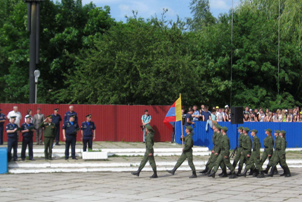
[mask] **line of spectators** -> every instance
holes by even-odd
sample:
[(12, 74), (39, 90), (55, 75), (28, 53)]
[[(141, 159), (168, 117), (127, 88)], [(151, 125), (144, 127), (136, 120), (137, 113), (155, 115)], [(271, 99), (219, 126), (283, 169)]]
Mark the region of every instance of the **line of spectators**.
[[(245, 106), (243, 113), (243, 121), (246, 122), (302, 122), (302, 109), (300, 110), (298, 106), (292, 109), (276, 109), (270, 112), (268, 108), (265, 109), (265, 112), (261, 106), (259, 109), (255, 108), (254, 110), (249, 108), (249, 106)], [(192, 111), (191, 118), (192, 122), (199, 121), (206, 121), (210, 120), (220, 122), (231, 122), (231, 110), (227, 104), (223, 109), (218, 106), (214, 106), (210, 112), (209, 106), (202, 104), (200, 110), (196, 105), (188, 108), (188, 112)], [(186, 114), (184, 108), (182, 109), (183, 119), (183, 123), (185, 123)]]

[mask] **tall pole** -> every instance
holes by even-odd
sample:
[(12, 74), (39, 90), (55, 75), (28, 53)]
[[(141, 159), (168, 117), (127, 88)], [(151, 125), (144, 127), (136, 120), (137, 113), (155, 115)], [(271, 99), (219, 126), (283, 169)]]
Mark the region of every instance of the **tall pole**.
[(281, 0), (279, 0), (279, 24), (278, 28), (279, 26), (278, 35), (279, 35), (278, 40), (278, 96), (280, 93), (280, 18), (281, 4), (280, 6)]
[[(184, 138), (182, 137), (183, 135), (183, 124), (181, 119), (181, 130), (182, 144), (182, 148), (184, 148)], [(179, 95), (180, 99), (181, 97), (181, 92)], [(181, 108), (182, 106), (182, 98), (181, 100)]]
[(27, 29), (30, 33), (30, 53), (29, 74), (29, 103), (35, 103), (35, 82), (34, 71), (36, 70), (36, 66), (39, 62), (39, 39), (40, 33), (39, 35), (40, 25), (40, 2), (42, 2), (45, 0), (25, 0), (25, 1), (28, 5), (27, 11), (28, 15), (28, 22)]
[(29, 80), (30, 84), (29, 89), (29, 103), (34, 103), (35, 101), (35, 89), (34, 76), (34, 72), (36, 68), (36, 45), (37, 21), (36, 17), (37, 17), (37, 10), (36, 2), (31, 2), (31, 16), (30, 35), (30, 55), (29, 74)]
[(231, 27), (231, 77), (230, 81), (231, 79), (231, 83), (230, 98), (230, 107), (232, 107), (232, 62), (233, 52), (232, 54), (233, 50), (233, 46), (232, 48), (233, 44), (233, 0), (232, 1), (232, 12)]

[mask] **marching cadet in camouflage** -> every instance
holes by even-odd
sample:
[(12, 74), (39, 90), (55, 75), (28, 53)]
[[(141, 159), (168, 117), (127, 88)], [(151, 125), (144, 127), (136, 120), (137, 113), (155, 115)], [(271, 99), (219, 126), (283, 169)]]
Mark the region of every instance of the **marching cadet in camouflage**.
[[(273, 177), (274, 173), (275, 169), (276, 171), (276, 166), (279, 162), (280, 161), (279, 158), (282, 147), (282, 142), (284, 142), (280, 136), (279, 137), (279, 132), (278, 134), (277, 132), (278, 136), (276, 136), (275, 141), (275, 149), (274, 154), (269, 163), (267, 167), (269, 168), (271, 167), (270, 173), (268, 175), (268, 176)], [(266, 174), (268, 171), (266, 171), (267, 169), (265, 171)]]
[[(216, 141), (216, 147), (214, 151), (215, 159), (212, 160), (209, 164), (209, 168), (205, 175), (209, 175), (211, 173), (211, 169), (213, 168), (216, 161), (220, 153), (221, 149), (221, 140), (223, 137), (223, 136), (221, 132), (222, 127), (220, 125), (216, 124), (215, 125), (215, 130), (217, 134)], [(222, 173), (218, 175), (221, 177), (226, 177), (228, 176), (226, 171), (226, 167), (223, 161), (222, 163), (221, 161), (220, 166), (221, 170), (222, 168)]]
[(219, 145), (217, 136), (219, 136), (218, 133), (218, 131), (216, 127), (219, 124), (214, 124), (213, 127), (214, 132), (212, 138), (213, 145), (214, 145), (212, 149), (210, 159), (209, 157), (207, 164), (206, 162), (206, 166), (204, 170), (198, 173), (206, 173), (209, 169), (209, 165), (212, 163), (214, 163), (218, 155), (218, 152), (216, 155), (215, 151), (216, 153), (219, 149), (217, 148), (220, 148)]
[[(241, 157), (241, 153), (243, 149), (242, 146), (242, 140), (244, 135), (243, 134), (243, 129), (244, 129), (242, 126), (238, 127), (238, 131), (240, 134), (238, 141), (239, 139), (239, 146), (236, 152), (236, 154), (235, 158), (233, 162), (233, 167), (236, 168), (237, 164), (239, 161)], [(240, 168), (240, 167), (238, 168), (238, 170), (237, 175), (241, 173), (242, 167)], [(241, 162), (241, 164), (243, 167), (243, 163), (244, 159), (242, 157), (242, 164), (241, 161), (240, 161), (239, 165), (240, 166), (240, 164)]]
[(143, 159), (141, 162), (137, 172), (133, 172), (130, 174), (139, 176), (139, 175), (141, 171), (144, 167), (148, 160), (152, 168), (154, 173), (153, 174), (150, 178), (158, 178), (157, 173), (156, 164), (154, 158), (154, 151), (153, 147), (154, 143), (154, 132), (153, 128), (149, 125), (148, 124), (145, 128), (147, 135), (145, 138), (146, 150)]
[(280, 160), (280, 164), (284, 171), (280, 176), (290, 177), (291, 176), (289, 168), (286, 162), (286, 150), (285, 152), (287, 145), (287, 143), (285, 135), (286, 135), (286, 131), (282, 130), (281, 130), (279, 135), (282, 139), (281, 156), (282, 157), (278, 160)]
[[(270, 137), (272, 138), (271, 134), (272, 130), (270, 129), (265, 129), (267, 135), (268, 135), (267, 137), (269, 137), (267, 142), (266, 143), (269, 147), (270, 148), (265, 148), (265, 149), (262, 156), (261, 162), (261, 166), (262, 166), (267, 157), (263, 154), (269, 152), (270, 154), (271, 144), (271, 139), (269, 139)], [(270, 168), (270, 164), (271, 166), (274, 159), (274, 158), (277, 154), (276, 152), (272, 152), (272, 154), (270, 157), (268, 154), (269, 160), (269, 164), (268, 162), (266, 170), (261, 171), (267, 174)], [(274, 143), (275, 147), (275, 149), (278, 143), (280, 138), (279, 135), (280, 131), (279, 130), (275, 130), (274, 137), (275, 135), (275, 139)], [(275, 169), (274, 167), (274, 172), (277, 171), (276, 167)], [(265, 140), (266, 138), (264, 140), (264, 145), (265, 147)], [(264, 161), (263, 159), (264, 157)], [(267, 149), (269, 150), (266, 150)]]
[(246, 166), (243, 173), (238, 176), (242, 176), (246, 177), (246, 174), (248, 170), (254, 168), (254, 164), (255, 164), (257, 169), (261, 172), (258, 176), (258, 178), (262, 178), (264, 177), (264, 173), (262, 172), (262, 168), (260, 162), (260, 152), (261, 144), (259, 139), (256, 134), (257, 134), (258, 131), (254, 129), (252, 130), (251, 131), (251, 135), (253, 138), (253, 151), (250, 157), (249, 161)]
[(289, 177), (291, 176), (290, 171), (286, 162), (286, 147), (287, 143), (285, 138), (286, 132), (283, 130), (281, 130), (278, 137), (276, 138), (280, 137), (279, 138), (277, 142), (277, 145), (275, 145), (275, 154), (270, 163), (269, 166), (272, 167), (272, 168), (269, 175), (268, 173), (268, 176), (273, 177), (274, 173), (274, 169), (279, 162), (284, 171), (285, 177)]
[(192, 140), (193, 132), (192, 134), (193, 128), (190, 126), (186, 126), (186, 129), (185, 129), (187, 136), (186, 134), (185, 139), (183, 135), (182, 134), (181, 139), (184, 138), (184, 141), (185, 145), (181, 156), (178, 160), (176, 164), (172, 170), (170, 170), (166, 171), (170, 173), (174, 176), (175, 172), (181, 165), (185, 160), (187, 157), (188, 163), (192, 171), (192, 176), (188, 177), (191, 178), (195, 178), (197, 177), (196, 172), (195, 165), (194, 167), (193, 160), (192, 150), (193, 144), (193, 138)]
[(52, 160), (52, 150), (53, 144), (56, 134), (56, 127), (54, 123), (52, 123), (52, 115), (48, 115), (44, 121), (40, 124), (39, 128), (43, 128), (44, 130), (44, 151), (46, 161), (47, 159)]
[[(250, 138), (248, 134), (249, 130), (248, 126), (247, 128), (246, 126), (243, 130), (242, 146), (243, 150), (242, 149), (241, 156), (242, 154), (241, 159), (243, 156), (243, 163), (248, 164), (250, 158), (251, 152), (252, 143)], [(241, 167), (239, 163), (239, 169), (241, 172), (243, 165), (241, 165)]]
[(223, 163), (230, 169), (232, 174), (231, 175), (229, 178), (231, 179), (236, 178), (235, 171), (235, 170), (233, 166), (230, 162), (229, 152), (230, 148), (230, 143), (226, 133), (228, 130), (228, 128), (223, 126), (221, 131), (223, 136), (221, 140), (220, 146), (221, 150), (219, 155), (214, 165), (214, 167), (212, 173), (208, 176), (215, 178), (215, 174), (217, 171), (221, 162), (225, 162)]
[(271, 157), (272, 159), (273, 153), (273, 147), (274, 143), (273, 138), (271, 134), (272, 130), (270, 129), (266, 129), (265, 134), (267, 135), (263, 142), (264, 146), (264, 151), (262, 155), (262, 157), (260, 161), (261, 161), (261, 167), (267, 158), (268, 158), (270, 162)]

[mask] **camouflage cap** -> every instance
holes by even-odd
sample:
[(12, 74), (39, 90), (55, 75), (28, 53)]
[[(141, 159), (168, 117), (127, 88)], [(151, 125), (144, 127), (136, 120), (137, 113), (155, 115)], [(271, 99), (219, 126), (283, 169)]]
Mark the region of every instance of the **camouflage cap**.
[(279, 132), (285, 135), (286, 133), (286, 131), (282, 130)]
[(228, 130), (228, 128), (224, 126), (225, 127), (220, 128), (225, 132), (229, 131)]
[(243, 130), (243, 127), (241, 126), (236, 129), (240, 129)]
[(153, 128), (149, 125), (144, 126), (149, 130), (153, 130)]
[(251, 130), (251, 132), (253, 132), (257, 133), (259, 132), (255, 129)]
[(243, 130), (247, 132), (251, 131), (250, 130), (248, 127), (244, 127)]
[(191, 133), (193, 130), (194, 129), (190, 126), (186, 126), (186, 127)]
[(275, 130), (275, 133), (280, 133), (280, 130)]
[(264, 130), (269, 132), (272, 133), (272, 130), (268, 128), (269, 129)]
[(219, 130), (223, 129), (222, 128), (219, 124), (215, 124), (215, 127)]

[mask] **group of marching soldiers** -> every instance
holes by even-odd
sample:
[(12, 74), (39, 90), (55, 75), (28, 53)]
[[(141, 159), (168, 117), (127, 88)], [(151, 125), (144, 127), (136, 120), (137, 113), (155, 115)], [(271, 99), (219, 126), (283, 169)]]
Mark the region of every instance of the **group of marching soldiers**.
[[(285, 172), (280, 176), (291, 177), (290, 171), (286, 162), (286, 154), (285, 152), (287, 143), (285, 138), (286, 132), (283, 130), (275, 130), (274, 137), (275, 135), (275, 141), (273, 140), (272, 131), (271, 129), (266, 129), (265, 132), (267, 136), (264, 140), (264, 151), (261, 158), (260, 150), (261, 144), (259, 139), (257, 136), (258, 131), (254, 129), (250, 131), (249, 127), (239, 127), (238, 132), (240, 133), (239, 140), (239, 146), (236, 152), (236, 156), (232, 164), (230, 163), (229, 152), (230, 146), (228, 137), (224, 135), (228, 129), (215, 124), (213, 127), (214, 130), (213, 141), (214, 146), (212, 150), (212, 153), (206, 165), (206, 169), (200, 172), (203, 173), (210, 177), (214, 177), (219, 165), (223, 172), (218, 176), (226, 177), (230, 174), (229, 178), (236, 178), (236, 176), (244, 176), (245, 178), (249, 169), (250, 171), (249, 175), (253, 175), (253, 177), (261, 178), (265, 177), (264, 173), (268, 174), (269, 177), (273, 177), (274, 174), (278, 174), (276, 166), (278, 162)], [(262, 170), (262, 167), (267, 158), (269, 162), (265, 170)], [(241, 172), (244, 162), (246, 166), (242, 174)], [(228, 175), (226, 171), (226, 166), (230, 169), (230, 173)], [(234, 171), (239, 161), (238, 172)], [(248, 134), (249, 132), (253, 138), (252, 141)], [(222, 161), (222, 156), (224, 156), (224, 161)]]
[[(278, 163), (282, 167), (284, 171), (280, 176), (291, 177), (290, 171), (286, 162), (286, 154), (285, 152), (287, 143), (285, 138), (286, 132), (283, 130), (275, 130), (274, 137), (275, 135), (275, 141), (273, 140), (272, 131), (271, 129), (266, 129), (265, 132), (267, 136), (264, 140), (264, 151), (261, 158), (260, 150), (261, 144), (259, 139), (257, 136), (258, 131), (254, 129), (252, 131), (247, 127), (238, 127), (238, 132), (240, 133), (239, 140), (239, 146), (236, 150), (236, 156), (232, 165), (230, 161), (230, 142), (227, 135), (228, 127), (222, 127), (216, 123), (213, 126), (214, 133), (212, 139), (214, 146), (211, 152), (211, 155), (204, 170), (200, 172), (210, 177), (215, 178), (215, 175), (219, 167), (222, 169), (222, 173), (218, 175), (221, 177), (229, 177), (231, 179), (241, 176), (245, 177), (249, 169), (250, 171), (249, 175), (253, 175), (253, 177), (261, 178), (265, 177), (264, 173), (271, 177), (278, 173), (276, 166)], [(187, 125), (185, 131), (187, 135), (180, 138), (184, 141), (184, 147), (181, 156), (172, 170), (167, 170), (170, 174), (174, 175), (176, 171), (186, 159), (187, 159), (193, 175), (188, 178), (196, 178), (197, 176), (195, 167), (193, 163), (193, 159), (192, 148), (194, 143), (192, 138), (193, 134), (193, 128)], [(154, 173), (150, 178), (158, 178), (157, 173), (153, 147), (154, 143), (154, 131), (150, 125), (146, 130), (147, 134), (146, 141), (146, 152), (138, 170), (131, 174), (138, 176), (149, 159), (149, 161)], [(269, 162), (265, 170), (262, 170), (262, 167), (267, 158)], [(228, 174), (225, 167), (228, 167), (230, 171)], [(238, 172), (235, 171), (239, 161)], [(241, 173), (244, 163), (245, 167), (243, 173)], [(248, 134), (249, 133), (253, 137), (252, 141)]]

